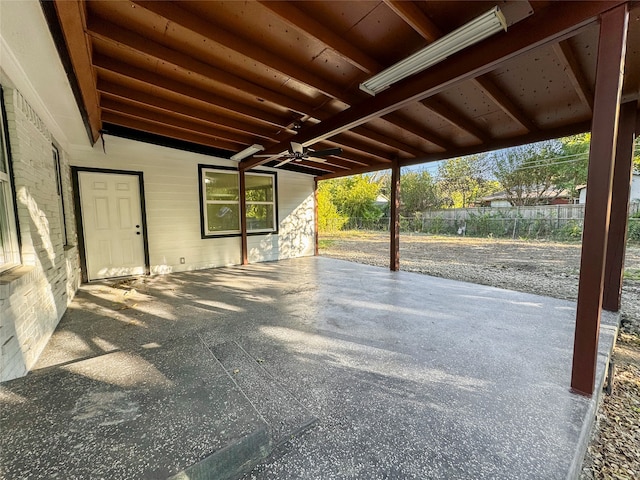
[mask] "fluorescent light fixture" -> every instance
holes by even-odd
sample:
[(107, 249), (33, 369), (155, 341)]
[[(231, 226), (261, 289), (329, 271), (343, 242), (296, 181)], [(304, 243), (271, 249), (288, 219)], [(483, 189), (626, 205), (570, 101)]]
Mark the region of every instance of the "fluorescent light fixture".
[(391, 85), (407, 77), (422, 71), (444, 60), (449, 56), (485, 39), (498, 32), (507, 30), (506, 20), (499, 7), (495, 6), (487, 12), (429, 45), (421, 50), (372, 77), (365, 82), (360, 84), (360, 89), (373, 95), (387, 88)]
[(242, 160), (260, 151), (264, 150), (263, 146), (258, 144), (254, 144), (239, 152), (230, 157), (231, 160), (238, 161)]

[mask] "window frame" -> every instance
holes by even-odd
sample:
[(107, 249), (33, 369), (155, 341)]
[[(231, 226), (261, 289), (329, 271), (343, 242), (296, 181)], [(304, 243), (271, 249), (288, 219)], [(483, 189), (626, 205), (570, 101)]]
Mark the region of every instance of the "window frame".
[[(237, 179), (239, 192), (239, 179), (240, 173), (238, 168), (213, 165), (198, 164), (198, 168), (200, 216), (201, 224), (201, 239), (213, 238), (236, 237), (241, 236), (240, 208), (240, 191), (237, 202), (233, 202), (218, 200), (207, 200), (205, 196), (206, 194), (206, 187), (205, 180), (207, 172), (215, 172), (235, 175)], [(238, 205), (238, 224), (240, 228), (237, 230), (231, 230), (214, 232), (208, 231), (207, 204), (226, 204), (233, 203)], [(269, 202), (257, 201), (247, 201), (245, 206), (256, 205), (273, 205), (273, 228), (267, 229), (257, 229), (251, 230), (247, 229), (247, 236), (278, 234), (279, 222), (277, 184), (277, 172), (261, 170), (253, 170), (244, 173), (247, 176), (262, 176), (272, 178), (273, 199)]]
[(6, 121), (6, 112), (3, 91), (0, 86), (0, 150), (2, 148), (0, 160), (4, 165), (4, 171), (0, 171), (0, 194), (3, 198), (4, 212), (0, 213), (0, 235), (4, 235), (4, 230), (6, 229), (6, 239), (7, 245), (4, 245), (4, 239), (1, 247), (3, 251), (2, 255), (9, 260), (0, 262), (0, 273), (7, 271), (21, 265), (19, 235), (14, 193), (15, 187), (13, 180), (9, 139), (8, 125)]
[(63, 183), (62, 168), (59, 148), (54, 144), (52, 144), (52, 153), (56, 179), (56, 190), (58, 198), (58, 203), (60, 216), (59, 219), (63, 242), (63, 246), (68, 246), (68, 235), (66, 225), (66, 218), (64, 206)]
[[(249, 230), (247, 227), (247, 234), (265, 234), (277, 232), (278, 227), (277, 223), (277, 211), (276, 202), (277, 204), (276, 176), (274, 172), (254, 172), (245, 172), (245, 179), (248, 176), (260, 177), (268, 177), (272, 179), (272, 186), (273, 196), (271, 201), (252, 201), (246, 200), (245, 203), (247, 211), (250, 205), (271, 205), (273, 208), (273, 228), (259, 229), (255, 229)], [(246, 188), (246, 179), (245, 181), (245, 190)]]

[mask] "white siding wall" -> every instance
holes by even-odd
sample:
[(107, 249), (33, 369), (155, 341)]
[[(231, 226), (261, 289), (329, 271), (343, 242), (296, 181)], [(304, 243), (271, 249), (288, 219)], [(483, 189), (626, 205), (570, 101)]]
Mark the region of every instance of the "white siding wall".
[[(143, 172), (151, 270), (155, 274), (216, 267), (241, 263), (240, 237), (213, 238), (201, 239), (198, 173), (198, 164), (233, 167), (238, 164), (232, 161), (105, 135), (105, 155), (100, 142), (92, 149), (77, 149), (72, 151), (71, 163), (76, 166)], [(313, 177), (289, 172), (277, 171), (278, 189), (279, 234), (252, 236), (248, 237), (249, 261), (254, 262), (274, 260), (313, 254)], [(185, 264), (180, 264), (180, 257), (185, 257)]]
[(631, 188), (630, 197), (631, 201), (640, 202), (640, 175), (638, 175), (634, 174), (632, 183)]
[[(630, 191), (630, 202), (640, 202), (640, 175), (634, 174), (632, 178), (631, 190)], [(586, 203), (587, 188), (586, 187), (580, 190), (579, 203), (582, 204)]]

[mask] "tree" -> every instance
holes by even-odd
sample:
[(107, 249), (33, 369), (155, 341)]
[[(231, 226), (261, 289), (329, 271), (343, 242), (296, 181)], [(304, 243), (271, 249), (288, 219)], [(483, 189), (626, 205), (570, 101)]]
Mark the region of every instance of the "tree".
[(344, 225), (349, 219), (345, 216), (340, 214), (336, 206), (333, 202), (329, 189), (330, 185), (325, 181), (323, 181), (318, 184), (317, 200), (318, 216), (318, 229), (323, 232), (341, 230)]
[(578, 197), (577, 187), (586, 184), (588, 172), (589, 152), (591, 133), (586, 133), (559, 139), (561, 156), (556, 162), (556, 167), (558, 176), (557, 187), (570, 191), (573, 198)]
[(380, 217), (382, 212), (375, 204), (376, 199), (380, 192), (381, 185), (380, 180), (373, 176), (361, 175), (355, 175), (353, 176), (340, 178), (325, 181), (327, 190), (331, 197), (333, 204), (336, 206), (339, 213), (351, 218), (376, 219)]
[(436, 186), (431, 175), (425, 170), (419, 172), (411, 171), (401, 174), (400, 187), (401, 211), (404, 216), (413, 216), (416, 212), (420, 212), (439, 207), (441, 203)]
[(504, 190), (507, 197), (513, 205), (534, 205), (539, 204), (542, 198), (560, 194), (562, 190), (568, 190), (573, 198), (577, 195), (577, 186), (586, 183), (590, 134), (582, 134), (561, 139), (520, 146), (495, 152), (490, 156), (492, 173)]
[(451, 159), (440, 164), (438, 170), (438, 186), (443, 196), (443, 203), (448, 206), (456, 208), (466, 208), (485, 192), (486, 180), (484, 177), (484, 155), (475, 155), (471, 156)]

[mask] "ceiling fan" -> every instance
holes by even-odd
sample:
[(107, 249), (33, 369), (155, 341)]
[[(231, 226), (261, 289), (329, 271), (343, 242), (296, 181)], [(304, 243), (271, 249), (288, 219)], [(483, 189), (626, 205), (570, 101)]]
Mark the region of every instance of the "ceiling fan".
[[(303, 160), (307, 160), (315, 162), (323, 163), (326, 161), (323, 157), (334, 155), (338, 155), (342, 153), (342, 149), (338, 147), (321, 150), (315, 150), (311, 148), (305, 147), (301, 144), (296, 142), (291, 142), (289, 151), (286, 153), (278, 156), (278, 157), (284, 159), (274, 167), (279, 167), (293, 161), (299, 162)], [(272, 157), (275, 155), (253, 155), (256, 157)]]

